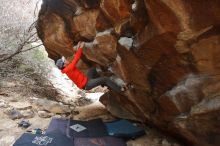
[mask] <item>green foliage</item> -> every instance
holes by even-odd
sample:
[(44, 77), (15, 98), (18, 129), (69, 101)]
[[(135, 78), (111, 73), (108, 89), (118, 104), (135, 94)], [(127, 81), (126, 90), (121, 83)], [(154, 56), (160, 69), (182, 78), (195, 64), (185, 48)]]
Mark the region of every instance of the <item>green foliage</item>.
[(34, 72), (34, 69), (29, 65), (23, 64), (19, 64), (18, 69), (20, 72), (31, 72), (29, 73)]
[(34, 52), (34, 58), (35, 58), (39, 61), (41, 61), (47, 59), (47, 55), (45, 53), (42, 49), (35, 49)]

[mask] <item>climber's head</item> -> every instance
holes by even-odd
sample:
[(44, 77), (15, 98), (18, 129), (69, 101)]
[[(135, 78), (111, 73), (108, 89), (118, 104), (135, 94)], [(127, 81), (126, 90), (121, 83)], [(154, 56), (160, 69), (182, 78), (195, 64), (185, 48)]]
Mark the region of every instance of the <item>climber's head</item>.
[(63, 55), (62, 58), (58, 59), (56, 62), (56, 66), (61, 70), (65, 68), (66, 66), (70, 64), (70, 63)]
[(56, 61), (56, 65), (60, 70), (64, 69), (64, 65), (65, 59), (62, 58), (64, 57), (61, 58)]

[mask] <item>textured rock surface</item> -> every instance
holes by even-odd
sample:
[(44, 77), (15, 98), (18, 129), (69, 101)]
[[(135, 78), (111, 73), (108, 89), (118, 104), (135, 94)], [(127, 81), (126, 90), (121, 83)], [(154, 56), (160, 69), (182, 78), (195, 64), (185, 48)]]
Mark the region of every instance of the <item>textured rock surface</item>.
[[(101, 100), (113, 115), (120, 117), (152, 123), (161, 129), (186, 140), (191, 144), (199, 146), (216, 146), (220, 145), (220, 121), (219, 117), (220, 111), (220, 102), (219, 98), (220, 88), (220, 61), (219, 57), (220, 53), (220, 0), (214, 0), (210, 1), (204, 0), (178, 0), (174, 1), (166, 0), (99, 0), (92, 1), (80, 0), (44, 0), (39, 16), (38, 23), (38, 33), (44, 44), (51, 58), (56, 59), (63, 55), (67, 57), (72, 56), (71, 47), (79, 41), (86, 41), (87, 43), (81, 62), (82, 67), (85, 71), (85, 66), (95, 65), (101, 68), (104, 74), (119, 80), (121, 84), (127, 83), (130, 89), (120, 94), (117, 94), (111, 91), (102, 96)], [(131, 47), (124, 46), (119, 41), (123, 37), (128, 37), (134, 40)]]
[(70, 106), (64, 105), (61, 103), (60, 103), (53, 101), (45, 99), (36, 99), (38, 100), (34, 100), (33, 103), (33, 107), (39, 111), (39, 110), (43, 110), (47, 111), (51, 113), (57, 114), (58, 112), (59, 114), (70, 113), (71, 111), (72, 110), (68, 107)]

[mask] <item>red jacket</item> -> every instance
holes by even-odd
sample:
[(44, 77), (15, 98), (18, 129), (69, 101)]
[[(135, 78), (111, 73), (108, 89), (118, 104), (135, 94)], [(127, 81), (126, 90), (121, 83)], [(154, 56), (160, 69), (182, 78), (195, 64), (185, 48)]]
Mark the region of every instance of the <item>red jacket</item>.
[(83, 89), (85, 86), (88, 80), (88, 78), (75, 67), (81, 56), (82, 52), (82, 48), (79, 48), (74, 57), (74, 58), (71, 63), (62, 70), (62, 73), (64, 73), (79, 87), (77, 88)]

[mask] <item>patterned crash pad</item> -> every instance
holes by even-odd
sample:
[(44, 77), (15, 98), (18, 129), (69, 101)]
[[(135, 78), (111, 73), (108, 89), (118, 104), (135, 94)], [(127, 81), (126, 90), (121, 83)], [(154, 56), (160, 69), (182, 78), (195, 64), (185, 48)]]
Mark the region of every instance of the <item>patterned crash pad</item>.
[(36, 134), (36, 135), (28, 133), (24, 133), (14, 144), (13, 146), (74, 146), (73, 139), (67, 138), (66, 136), (59, 134), (50, 134), (40, 135)]
[(69, 120), (54, 118), (53, 118), (50, 123), (48, 128), (46, 131), (46, 133), (60, 133), (70, 138), (79, 137), (97, 137), (108, 136), (108, 133), (105, 125), (102, 121), (101, 119), (96, 119), (87, 121)]

